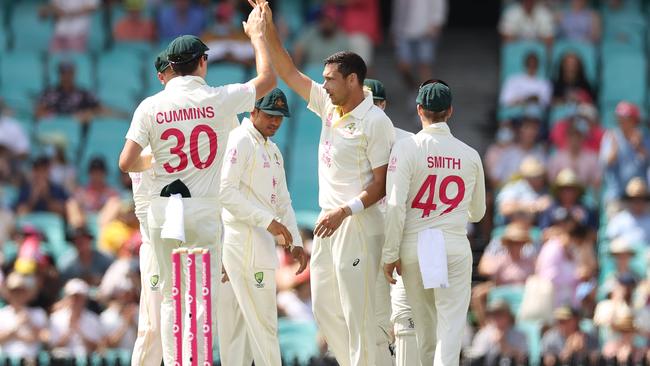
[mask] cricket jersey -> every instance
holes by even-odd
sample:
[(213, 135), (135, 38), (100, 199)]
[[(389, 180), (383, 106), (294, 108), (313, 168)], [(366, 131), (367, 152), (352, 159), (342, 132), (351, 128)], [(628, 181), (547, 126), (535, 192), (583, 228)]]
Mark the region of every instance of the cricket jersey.
[(479, 154), (473, 149), (454, 137), (451, 133), (447, 123), (435, 123), (412, 137), (399, 140), (392, 149), (387, 176), (387, 197), (385, 242), (382, 261), (389, 264), (399, 259), (408, 263), (417, 262), (417, 238), (420, 231), (431, 228), (441, 229), (445, 237), (447, 254), (455, 254), (454, 250), (466, 250), (466, 248), (454, 248), (451, 244), (457, 239), (467, 240), (467, 221), (478, 222), (485, 214), (485, 188), (483, 168)]
[[(134, 199), (135, 211), (136, 217), (141, 221), (146, 218), (147, 212), (149, 206), (151, 186), (154, 178), (152, 168), (141, 172), (130, 172), (129, 175), (132, 181), (133, 201)], [(151, 150), (148, 145), (141, 154), (145, 155), (150, 154)]]
[(192, 197), (217, 197), (219, 192), (220, 172), (229, 132), (237, 126), (236, 118), (237, 114), (253, 110), (256, 96), (254, 84), (233, 84), (217, 87), (209, 87), (202, 78), (197, 76), (178, 76), (169, 81), (163, 91), (144, 100), (136, 110), (129, 130), (126, 137), (144, 147), (150, 144), (154, 158), (153, 168), (155, 176), (151, 189), (154, 196), (164, 187), (179, 178), (189, 189)]
[(381, 109), (373, 104), (372, 93), (364, 91), (365, 98), (358, 106), (348, 113), (343, 114), (340, 108), (334, 105), (324, 87), (313, 81), (308, 108), (322, 118), (322, 126), (319, 147), (319, 205), (324, 210), (331, 210), (345, 205), (351, 199), (358, 196), (373, 179), (372, 170), (387, 164), (390, 154), (390, 150), (395, 138), (394, 128), (391, 121)]
[(251, 239), (254, 247), (255, 266), (262, 268), (276, 268), (278, 264), (274, 238), (266, 229), (277, 216), (292, 234), (294, 246), (302, 246), (302, 243), (286, 182), (283, 159), (279, 149), (270, 139), (265, 139), (249, 119), (245, 118), (240, 126), (232, 131), (228, 140), (227, 151), (222, 170), (220, 199), (224, 209), (222, 216), (226, 228), (224, 242), (243, 244)]

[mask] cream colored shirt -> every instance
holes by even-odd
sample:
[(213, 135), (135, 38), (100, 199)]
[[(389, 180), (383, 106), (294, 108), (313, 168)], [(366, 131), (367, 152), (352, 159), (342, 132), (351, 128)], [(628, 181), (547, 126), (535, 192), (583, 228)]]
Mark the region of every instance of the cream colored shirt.
[(192, 197), (217, 197), (219, 193), (219, 186), (221, 167), (229, 133), (238, 125), (237, 114), (253, 110), (256, 96), (254, 84), (232, 84), (219, 87), (209, 87), (202, 78), (195, 76), (178, 76), (169, 81), (163, 91), (144, 100), (136, 110), (126, 138), (134, 141), (142, 147), (151, 146), (154, 159), (153, 168), (155, 176), (152, 186), (152, 195), (157, 195), (165, 185), (179, 179), (189, 188)]
[(429, 228), (436, 228), (442, 230), (447, 244), (447, 254), (459, 254), (468, 248), (454, 248), (454, 239), (460, 238), (466, 240), (468, 220), (477, 223), (485, 214), (485, 186), (483, 168), (479, 154), (473, 149), (451, 135), (448, 125), (444, 123), (437, 123), (424, 129), (412, 137), (399, 140), (393, 148), (388, 166), (387, 185), (386, 234), (382, 259), (384, 263), (391, 263), (399, 259), (406, 263), (417, 262), (417, 237), (419, 232)]
[(354, 109), (345, 115), (341, 114), (340, 108), (334, 105), (323, 86), (313, 81), (308, 108), (322, 118), (322, 125), (319, 149), (319, 204), (322, 210), (329, 210), (343, 206), (351, 199), (358, 196), (368, 185), (373, 179), (372, 170), (387, 164), (391, 147), (395, 138), (394, 128), (392, 122), (381, 109), (373, 104), (372, 94), (366, 91), (364, 100)]
[(269, 139), (265, 139), (248, 118), (243, 120), (242, 125), (231, 132), (227, 147), (227, 153), (222, 167), (220, 199), (224, 208), (222, 216), (225, 228), (225, 243), (243, 245), (245, 241), (252, 241), (254, 248), (253, 254), (256, 268), (276, 268), (278, 264), (274, 238), (266, 229), (276, 216), (291, 232), (294, 246), (303, 246), (287, 186), (282, 155), (278, 147)]

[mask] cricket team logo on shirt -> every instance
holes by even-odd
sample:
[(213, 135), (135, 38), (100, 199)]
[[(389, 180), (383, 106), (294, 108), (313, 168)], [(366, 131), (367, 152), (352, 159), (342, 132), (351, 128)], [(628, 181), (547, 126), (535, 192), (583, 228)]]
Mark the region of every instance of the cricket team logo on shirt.
[(332, 155), (331, 148), (332, 150), (332, 145), (330, 141), (326, 140), (323, 144), (322, 149), (322, 154), (321, 159), (322, 161), (328, 168), (331, 167), (332, 161)]
[(150, 289), (152, 290), (156, 290), (158, 289), (159, 281), (159, 275), (152, 275), (150, 278)]
[(264, 286), (265, 286), (263, 282), (264, 280), (264, 272), (256, 272), (254, 275), (254, 277), (257, 283), (255, 286), (258, 288), (264, 288)]
[(344, 133), (348, 136), (353, 136), (356, 131), (356, 125), (353, 121), (352, 123), (350, 123), (345, 126), (344, 127)]

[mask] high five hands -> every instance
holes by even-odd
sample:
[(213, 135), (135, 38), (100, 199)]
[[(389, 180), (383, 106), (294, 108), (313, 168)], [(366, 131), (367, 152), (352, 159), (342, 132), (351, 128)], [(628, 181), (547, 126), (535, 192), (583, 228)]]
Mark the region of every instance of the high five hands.
[(244, 31), (249, 38), (263, 36), (266, 25), (267, 19), (271, 19), (270, 16), (270, 8), (267, 1), (259, 0), (248, 0), (249, 3), (253, 8), (246, 21), (243, 21), (243, 25)]

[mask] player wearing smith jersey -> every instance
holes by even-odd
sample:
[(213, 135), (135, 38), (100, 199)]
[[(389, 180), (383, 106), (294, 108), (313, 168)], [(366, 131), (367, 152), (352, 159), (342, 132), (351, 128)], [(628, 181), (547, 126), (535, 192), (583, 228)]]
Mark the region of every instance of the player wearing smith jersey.
[(479, 222), (485, 213), (485, 190), (484, 175), (480, 156), (476, 151), (453, 136), (447, 123), (453, 111), (451, 91), (445, 83), (431, 80), (420, 87), (417, 99), (417, 111), (424, 129), (414, 136), (397, 141), (392, 150), (387, 175), (386, 237), (382, 255), (385, 276), (394, 284), (393, 273), (395, 268), (402, 277), (415, 318), (417, 339), (422, 365), (458, 365), (463, 331), (470, 299), (472, 264), (472, 254), (466, 230), (468, 221)]
[[(168, 48), (168, 59), (177, 76), (168, 83), (163, 91), (143, 101), (135, 112), (120, 159), (120, 168), (124, 171), (135, 172), (145, 170), (151, 163), (139, 156), (143, 148), (150, 144), (154, 160), (153, 167), (155, 176), (152, 186), (152, 197), (147, 219), (151, 241), (160, 270), (160, 283), (163, 299), (161, 310), (161, 323), (164, 363), (172, 366), (175, 355), (172, 330), (173, 306), (171, 292), (171, 251), (185, 242), (188, 247), (198, 246), (210, 248), (213, 263), (219, 263), (216, 253), (221, 231), (219, 192), (220, 171), (229, 132), (236, 126), (232, 121), (236, 115), (253, 109), (255, 101), (274, 88), (275, 78), (263, 40), (262, 21), (253, 21), (263, 16), (261, 6), (256, 6), (243, 26), (255, 50), (258, 76), (245, 84), (233, 84), (215, 88), (207, 86), (204, 80), (207, 72), (207, 47), (195, 36), (182, 36), (174, 40)], [(199, 365), (203, 363), (203, 344), (199, 341), (198, 358)], [(195, 316), (201, 324), (205, 309), (201, 306)], [(189, 332), (184, 332), (184, 349), (189, 350)], [(183, 352), (183, 360), (189, 364), (189, 352)], [(169, 204), (179, 205), (177, 210), (166, 210)], [(162, 238), (163, 225), (165, 230), (174, 231)], [(213, 271), (213, 284), (219, 271)], [(184, 325), (189, 329), (189, 321)]]

